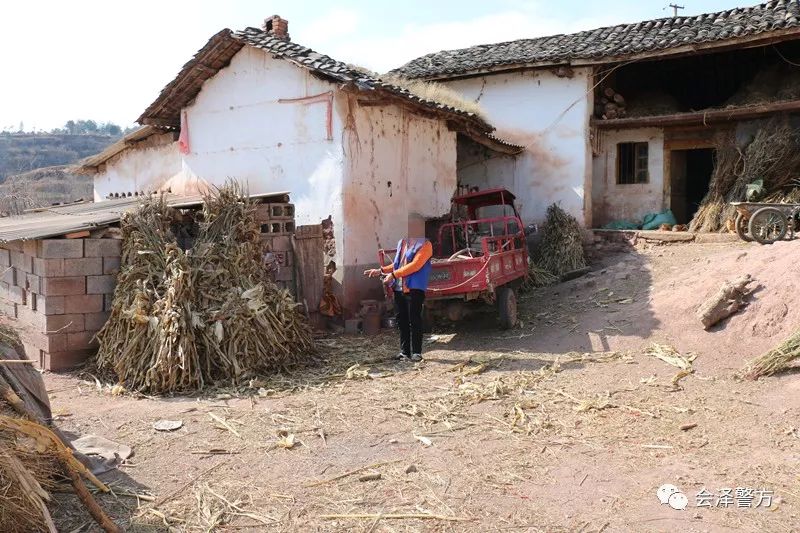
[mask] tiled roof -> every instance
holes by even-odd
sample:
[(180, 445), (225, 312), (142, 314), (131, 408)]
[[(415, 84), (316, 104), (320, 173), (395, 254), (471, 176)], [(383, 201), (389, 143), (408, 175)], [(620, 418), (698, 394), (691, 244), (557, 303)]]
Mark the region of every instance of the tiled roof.
[(393, 71), (409, 78), (430, 78), (445, 77), (511, 66), (563, 63), (575, 60), (594, 60), (617, 58), (638, 54), (656, 53), (683, 46), (705, 44), (724, 45), (745, 37), (764, 36), (782, 30), (800, 30), (800, 0), (776, 0), (759, 5), (688, 17), (665, 18), (630, 24), (622, 24), (566, 35), (559, 35), (476, 46), (462, 49), (443, 51), (422, 56)]
[(226, 29), (213, 36), (206, 45), (183, 68), (176, 78), (164, 88), (159, 96), (138, 119), (138, 123), (162, 126), (178, 127), (180, 122), (180, 110), (191, 102), (201, 90), (202, 83), (224, 68), (243, 46), (248, 45), (265, 50), (280, 58), (312, 71), (319, 75), (336, 82), (353, 84), (359, 90), (380, 92), (400, 98), (422, 109), (443, 114), (460, 121), (481, 132), (488, 132), (495, 129), (477, 115), (443, 103), (424, 99), (399, 86), (384, 82), (379, 78), (296, 43), (278, 38), (267, 32), (256, 28), (234, 32)]

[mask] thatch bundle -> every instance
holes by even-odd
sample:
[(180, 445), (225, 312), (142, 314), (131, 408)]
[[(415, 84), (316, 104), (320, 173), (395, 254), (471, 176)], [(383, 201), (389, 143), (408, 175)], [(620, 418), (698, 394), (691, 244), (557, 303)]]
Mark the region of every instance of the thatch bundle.
[(715, 142), (716, 154), (715, 166), (709, 185), (709, 190), (690, 224), (690, 230), (696, 232), (715, 232), (725, 228), (726, 221), (735, 218), (736, 211), (728, 202), (746, 201), (748, 184), (761, 180), (765, 191), (764, 198), (758, 201), (782, 202), (793, 201), (800, 196), (795, 179), (800, 171), (800, 131), (780, 119), (773, 119), (760, 127), (750, 143), (742, 149), (737, 144), (734, 132), (727, 132), (718, 136)]
[(98, 334), (100, 345), (97, 360), (100, 368), (112, 370), (128, 388), (156, 393), (194, 390), (216, 381), (237, 381), (255, 373), (273, 370), (291, 362), (312, 348), (310, 329), (292, 296), (269, 281), (262, 263), (258, 224), (255, 218), (255, 208), (236, 184), (232, 183), (210, 193), (205, 199), (197, 236), (191, 249), (183, 251), (169, 227), (182, 216), (158, 199), (147, 200), (139, 209), (123, 217), (123, 267), (118, 277), (110, 319)]
[(745, 367), (741, 374), (748, 379), (757, 379), (763, 376), (769, 376), (785, 370), (796, 360), (800, 357), (800, 332), (799, 330), (778, 346), (752, 361)]
[(546, 220), (543, 227), (543, 236), (538, 248), (536, 262), (538, 266), (546, 270), (555, 276), (561, 276), (565, 274), (586, 267), (582, 241), (582, 230), (576, 219), (567, 213), (555, 203), (548, 207)]

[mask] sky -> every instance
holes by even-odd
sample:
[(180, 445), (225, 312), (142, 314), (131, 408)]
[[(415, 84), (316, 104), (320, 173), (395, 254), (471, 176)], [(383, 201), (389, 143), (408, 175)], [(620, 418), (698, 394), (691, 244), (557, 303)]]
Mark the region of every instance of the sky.
[[(25, 131), (59, 128), (69, 119), (89, 119), (129, 126), (206, 41), (222, 28), (240, 29), (249, 26), (260, 26), (265, 18), (277, 13), (289, 21), (290, 39), (339, 60), (384, 72), (426, 53), (480, 44), (585, 30), (603, 26), (671, 16), (670, 0), (614, 0), (594, 1), (560, 0), (407, 0), (386, 1), (346, 0), (336, 2), (312, 0), (140, 0), (133, 2), (82, 0), (30, 0), (5, 3), (0, 21), (0, 57), (3, 63), (0, 78), (0, 129), (17, 129), (22, 121)], [(682, 0), (680, 15), (692, 15), (757, 4), (758, 0)]]

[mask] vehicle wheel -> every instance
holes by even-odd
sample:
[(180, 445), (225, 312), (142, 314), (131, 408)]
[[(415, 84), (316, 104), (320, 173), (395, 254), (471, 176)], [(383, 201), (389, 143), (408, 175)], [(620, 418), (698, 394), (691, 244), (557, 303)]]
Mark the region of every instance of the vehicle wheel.
[(748, 226), (749, 220), (744, 217), (741, 213), (737, 213), (735, 220), (735, 224), (736, 232), (741, 239), (747, 242), (749, 242), (753, 240), (748, 231)]
[(505, 286), (497, 289), (497, 303), (499, 312), (500, 324), (501, 329), (509, 329), (515, 326), (517, 322), (517, 304), (515, 291), (509, 287)]
[(776, 241), (783, 239), (788, 229), (787, 218), (785, 214), (779, 209), (772, 207), (765, 207), (755, 212), (750, 219), (748, 227), (751, 237), (761, 244), (770, 244)]

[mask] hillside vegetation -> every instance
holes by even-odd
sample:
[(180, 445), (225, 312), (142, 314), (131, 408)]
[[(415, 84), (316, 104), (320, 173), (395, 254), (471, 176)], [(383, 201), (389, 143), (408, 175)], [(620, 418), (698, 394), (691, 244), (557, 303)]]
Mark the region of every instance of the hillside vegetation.
[(81, 134), (77, 135), (67, 134), (11, 134), (5, 133), (0, 135), (0, 183), (6, 180), (8, 176), (25, 173), (34, 169), (72, 164), (83, 158), (100, 152), (107, 146), (117, 140), (119, 136), (92, 134)]

